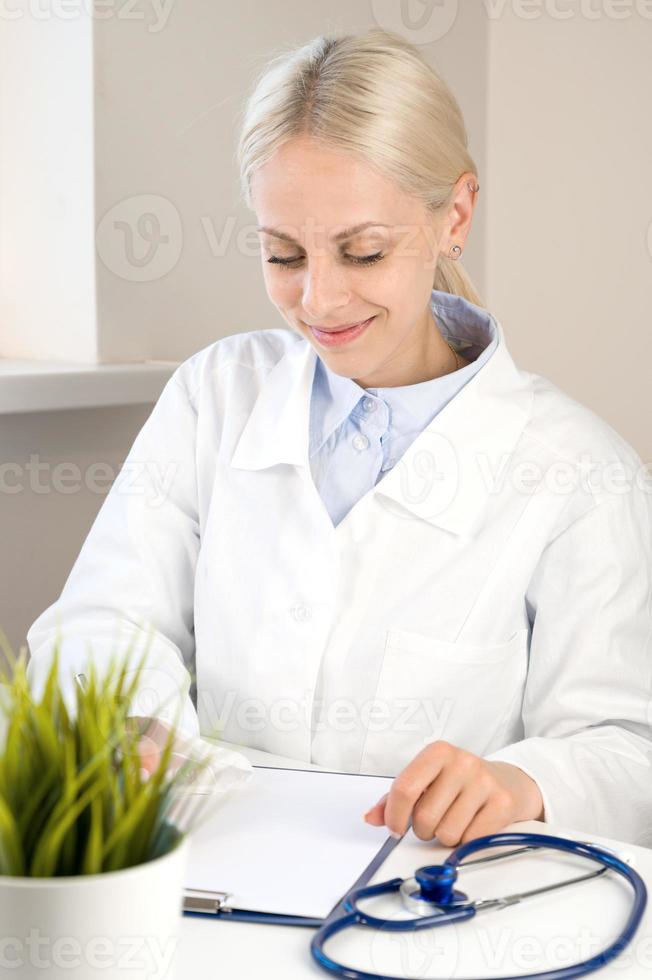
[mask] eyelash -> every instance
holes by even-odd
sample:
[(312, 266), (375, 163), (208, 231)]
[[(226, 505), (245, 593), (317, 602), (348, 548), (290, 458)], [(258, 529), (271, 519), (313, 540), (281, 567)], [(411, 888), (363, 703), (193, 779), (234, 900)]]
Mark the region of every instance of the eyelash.
[[(384, 254), (380, 252), (372, 255), (360, 257), (348, 256), (348, 257), (353, 263), (361, 265), (371, 265), (385, 257)], [(272, 264), (278, 264), (286, 267), (290, 267), (301, 260), (301, 256), (293, 259), (282, 259), (273, 255), (267, 261)]]

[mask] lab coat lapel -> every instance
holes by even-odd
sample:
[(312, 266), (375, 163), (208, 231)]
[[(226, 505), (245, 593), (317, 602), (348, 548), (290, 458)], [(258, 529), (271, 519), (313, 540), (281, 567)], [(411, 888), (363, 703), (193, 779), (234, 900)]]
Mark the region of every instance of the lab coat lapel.
[(502, 326), (495, 320), (498, 334), (498, 347), (484, 366), (434, 418), (411, 444), (393, 468), (375, 487), (376, 495), (434, 525), (457, 534), (470, 534), (479, 521), (493, 482), (513, 450), (531, 412), (533, 394), (526, 376), (517, 369), (506, 347)]
[[(456, 534), (469, 534), (479, 520), (490, 490), (492, 480), (513, 450), (531, 412), (532, 392), (526, 376), (517, 369), (506, 347), (504, 333), (499, 322), (495, 321), (498, 334), (498, 347), (486, 364), (434, 418), (419, 435), (396, 464), (366, 496), (376, 496), (385, 508), (396, 513), (409, 514)], [(297, 337), (266, 378), (234, 450), (231, 465), (236, 468), (256, 470), (282, 463), (308, 468), (310, 398), (317, 355), (312, 345)]]
[(231, 465), (236, 468), (256, 470), (282, 463), (304, 466), (308, 465), (309, 412), (313, 377), (317, 354), (313, 348), (301, 338), (297, 337), (293, 344), (270, 371), (258, 395), (253, 408), (238, 441), (231, 460)]

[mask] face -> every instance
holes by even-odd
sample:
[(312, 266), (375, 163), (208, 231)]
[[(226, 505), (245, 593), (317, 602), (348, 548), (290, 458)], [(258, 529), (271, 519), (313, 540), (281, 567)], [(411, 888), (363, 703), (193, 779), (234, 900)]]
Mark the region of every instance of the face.
[(474, 177), (468, 173), (458, 179), (448, 212), (435, 221), (430, 211), (358, 156), (333, 150), (308, 137), (299, 137), (283, 145), (252, 177), (251, 200), (258, 220), (264, 280), (268, 296), (292, 329), (303, 335), (333, 372), (355, 379), (362, 387), (383, 387), (411, 384), (450, 372), (452, 355), (435, 324), (429, 304), (438, 254), (455, 243), (463, 246), (474, 206), (467, 182)]

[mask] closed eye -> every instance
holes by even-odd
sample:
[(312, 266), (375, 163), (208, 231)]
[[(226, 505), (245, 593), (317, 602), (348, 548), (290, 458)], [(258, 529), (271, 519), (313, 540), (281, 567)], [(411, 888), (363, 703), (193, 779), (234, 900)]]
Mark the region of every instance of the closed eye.
[[(356, 264), (367, 265), (373, 264), (384, 257), (384, 253), (381, 252), (370, 255), (361, 257), (348, 255), (345, 256), (348, 260)], [(302, 261), (303, 257), (301, 256), (286, 259), (275, 256), (272, 256), (266, 260), (271, 264), (278, 264), (284, 266), (293, 266)]]

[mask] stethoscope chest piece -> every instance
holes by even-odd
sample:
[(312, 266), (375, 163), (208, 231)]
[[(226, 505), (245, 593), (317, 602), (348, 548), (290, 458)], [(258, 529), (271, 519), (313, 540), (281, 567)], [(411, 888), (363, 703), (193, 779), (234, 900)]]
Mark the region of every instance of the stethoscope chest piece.
[(418, 915), (429, 916), (439, 913), (443, 915), (447, 909), (468, 904), (469, 900), (466, 894), (453, 888), (457, 878), (457, 869), (450, 865), (442, 865), (429, 865), (418, 869), (412, 877), (404, 880), (399, 889), (402, 904), (408, 910)]

